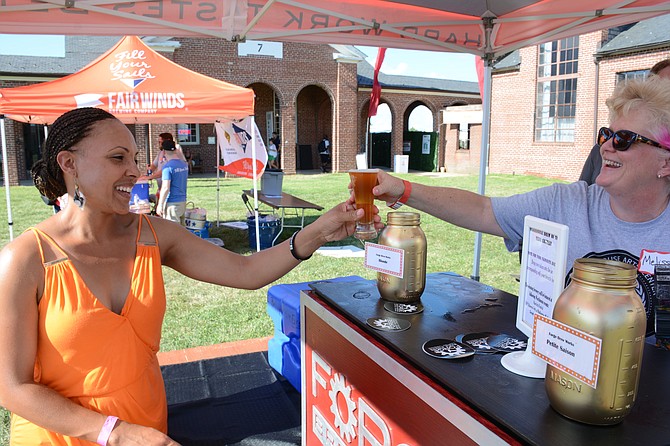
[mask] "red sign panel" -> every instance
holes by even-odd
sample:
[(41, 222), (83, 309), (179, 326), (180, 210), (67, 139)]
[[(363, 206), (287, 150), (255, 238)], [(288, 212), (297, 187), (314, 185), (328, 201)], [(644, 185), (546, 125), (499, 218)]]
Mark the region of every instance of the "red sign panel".
[[(303, 334), (304, 338), (303, 361), (303, 445), (351, 445), (397, 446), (452, 444), (465, 445), (477, 443), (449, 420), (449, 413), (441, 413), (432, 406), (445, 406), (431, 404), (417, 395), (403, 377), (412, 375), (397, 362), (390, 362), (385, 369), (308, 308), (304, 308)], [(463, 418), (463, 412), (456, 407), (456, 419)], [(487, 436), (492, 433), (474, 421), (478, 430), (484, 429)], [(444, 402), (445, 398), (433, 390), (433, 395)], [(500, 438), (494, 436), (498, 443)]]

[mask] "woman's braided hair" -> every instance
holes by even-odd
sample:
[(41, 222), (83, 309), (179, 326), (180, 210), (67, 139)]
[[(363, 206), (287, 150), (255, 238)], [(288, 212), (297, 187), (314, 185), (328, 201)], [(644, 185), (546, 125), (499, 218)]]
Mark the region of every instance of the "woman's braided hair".
[(103, 109), (89, 107), (75, 109), (65, 113), (55, 120), (49, 129), (49, 133), (44, 146), (43, 157), (34, 164), (31, 170), (32, 177), (35, 185), (41, 194), (51, 200), (55, 200), (67, 192), (62, 170), (57, 161), (57, 156), (60, 152), (71, 148), (89, 135), (94, 124), (100, 121), (118, 118)]

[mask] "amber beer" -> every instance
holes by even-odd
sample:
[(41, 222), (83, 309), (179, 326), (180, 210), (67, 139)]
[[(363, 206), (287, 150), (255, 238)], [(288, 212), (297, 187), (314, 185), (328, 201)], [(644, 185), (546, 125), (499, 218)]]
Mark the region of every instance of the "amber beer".
[(356, 230), (353, 236), (361, 240), (368, 240), (377, 237), (377, 232), (374, 226), (374, 220), (373, 205), (374, 197), (372, 191), (373, 187), (377, 184), (377, 179), (378, 169), (361, 169), (348, 171), (352, 182), (356, 207), (364, 209), (364, 215), (357, 223)]

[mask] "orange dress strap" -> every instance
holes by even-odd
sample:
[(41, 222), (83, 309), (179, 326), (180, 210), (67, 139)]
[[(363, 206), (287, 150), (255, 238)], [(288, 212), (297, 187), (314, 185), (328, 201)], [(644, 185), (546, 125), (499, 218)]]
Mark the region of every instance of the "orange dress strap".
[[(158, 245), (158, 238), (154, 228), (149, 219), (147, 215), (143, 214), (139, 214), (140, 218), (139, 220), (138, 231), (136, 239), (136, 244), (151, 245)], [(146, 221), (147, 225), (151, 232), (153, 236), (154, 241), (152, 243), (146, 242), (141, 242), (142, 228), (142, 221)]]
[[(150, 220), (142, 215), (138, 222), (135, 257), (131, 277), (130, 290), (120, 314), (115, 313), (103, 305), (88, 288), (64, 250), (48, 235), (35, 229), (38, 244), (45, 240), (52, 246), (56, 254), (65, 256), (50, 262), (44, 246), (39, 246), (45, 269), (45, 289), (38, 306), (38, 337), (33, 380), (54, 390), (77, 404), (105, 415), (114, 415), (125, 421), (155, 428), (167, 433), (167, 405), (163, 381), (156, 354), (159, 350), (161, 331), (166, 304), (158, 239)], [(48, 431), (16, 415), (12, 415), (10, 439), (10, 446), (58, 445), (69, 446), (89, 446), (95, 444)], [(148, 228), (152, 236), (147, 235)]]
[[(68, 258), (67, 254), (61, 248), (50, 236), (39, 229), (35, 227), (31, 227), (25, 230), (33, 233), (36, 239), (42, 263), (45, 265), (64, 260)], [(42, 242), (42, 239), (46, 240), (50, 246), (60, 253), (62, 257), (51, 261), (47, 261)]]

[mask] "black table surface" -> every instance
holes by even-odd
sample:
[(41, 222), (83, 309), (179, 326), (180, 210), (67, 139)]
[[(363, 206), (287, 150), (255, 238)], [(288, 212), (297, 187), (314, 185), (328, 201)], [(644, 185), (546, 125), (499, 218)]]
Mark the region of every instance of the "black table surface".
[[(366, 280), (351, 282), (323, 282), (310, 285), (321, 298), (368, 334), (382, 343), (521, 442), (536, 445), (670, 445), (670, 352), (661, 350), (647, 342), (643, 355), (638, 393), (632, 412), (617, 426), (593, 426), (577, 422), (562, 416), (551, 407), (544, 386), (544, 379), (527, 378), (508, 371), (501, 364), (501, 354), (476, 355), (456, 360), (437, 359), (427, 355), (420, 349), (424, 342), (437, 338), (455, 338), (458, 334), (490, 331), (526, 338), (516, 327), (517, 297), (453, 273), (446, 272), (428, 274), (424, 293), (420, 299), (425, 311), (414, 315), (398, 315), (385, 310), (374, 280)], [(409, 320), (412, 325), (408, 330), (399, 332), (385, 332), (374, 329), (365, 323), (370, 317), (391, 317)]]

